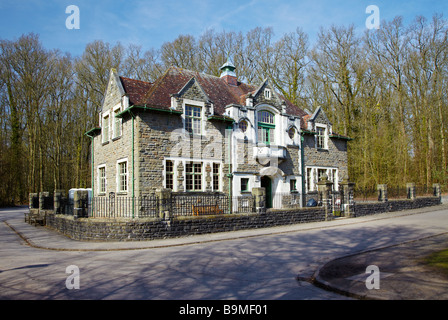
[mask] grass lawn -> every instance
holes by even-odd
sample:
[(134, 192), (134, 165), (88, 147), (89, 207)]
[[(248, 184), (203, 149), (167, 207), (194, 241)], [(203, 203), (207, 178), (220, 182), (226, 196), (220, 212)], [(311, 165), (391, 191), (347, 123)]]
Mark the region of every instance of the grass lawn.
[(446, 249), (441, 251), (433, 253), (426, 258), (425, 261), (428, 265), (436, 268), (448, 276), (448, 249)]

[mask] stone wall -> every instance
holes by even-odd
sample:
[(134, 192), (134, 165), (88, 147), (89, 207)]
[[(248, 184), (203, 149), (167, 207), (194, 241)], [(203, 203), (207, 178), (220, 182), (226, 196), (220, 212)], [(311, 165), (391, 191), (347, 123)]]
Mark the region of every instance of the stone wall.
[(315, 143), (315, 135), (305, 135), (304, 144), (305, 166), (331, 167), (335, 167), (339, 169), (339, 181), (341, 181), (343, 177), (348, 175), (347, 160), (348, 162), (347, 153), (347, 141), (335, 138), (328, 138), (328, 149), (320, 149), (316, 148)]
[[(46, 225), (73, 239), (91, 241), (120, 241), (161, 239), (220, 232), (243, 230), (321, 221), (325, 221), (325, 211), (323, 207), (312, 207), (310, 208), (269, 210), (265, 213), (235, 214), (220, 215), (177, 217), (166, 220), (160, 218), (132, 219), (104, 219), (82, 218), (76, 219), (72, 216), (54, 214), (53, 211), (46, 211)], [(382, 213), (439, 205), (441, 197), (426, 197), (413, 200), (397, 200), (385, 202), (360, 203), (355, 205), (352, 217), (357, 217)], [(327, 220), (333, 219), (331, 213)]]
[(160, 239), (203, 234), (261, 228), (319, 221), (325, 220), (324, 210), (319, 207), (288, 210), (276, 212), (244, 214), (218, 215), (212, 215), (204, 217), (180, 217), (169, 220), (154, 218), (132, 220), (79, 218), (75, 220), (72, 216), (58, 215), (48, 212), (46, 221), (47, 227), (56, 230), (72, 239), (88, 241), (123, 241)]
[(354, 206), (354, 211), (353, 216), (357, 217), (376, 214), (380, 213), (401, 211), (404, 210), (414, 209), (431, 206), (440, 205), (441, 201), (440, 197), (423, 197), (412, 200), (407, 199), (399, 200), (392, 200), (384, 202), (379, 202), (357, 203)]

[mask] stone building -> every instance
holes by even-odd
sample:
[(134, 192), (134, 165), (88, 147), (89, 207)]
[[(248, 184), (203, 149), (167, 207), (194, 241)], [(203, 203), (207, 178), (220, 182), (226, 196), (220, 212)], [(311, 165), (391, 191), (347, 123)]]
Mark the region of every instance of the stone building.
[(154, 84), (119, 76), (112, 68), (99, 119), (100, 126), (91, 130), (86, 134), (93, 138), (93, 175), (94, 197), (108, 196), (112, 191), (117, 196), (132, 196), (139, 197), (153, 193), (156, 189), (168, 188), (175, 192), (219, 192), (235, 196), (249, 194), (254, 187), (266, 187), (268, 207), (279, 207), (274, 200), (281, 194), (296, 194), (300, 197), (304, 192), (315, 190), (318, 178), (325, 173), (336, 185), (347, 172), (347, 138), (336, 134), (332, 130), (332, 125), (320, 107), (312, 115), (294, 105), (275, 91), (268, 79), (256, 86), (237, 81), (234, 67), (229, 61), (221, 67), (221, 76), (217, 77), (171, 66)]

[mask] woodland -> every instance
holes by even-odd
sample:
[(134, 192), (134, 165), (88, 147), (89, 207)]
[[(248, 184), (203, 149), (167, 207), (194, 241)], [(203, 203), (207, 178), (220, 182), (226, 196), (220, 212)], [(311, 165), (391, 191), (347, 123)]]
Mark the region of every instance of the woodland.
[(408, 182), (429, 186), (433, 183), (447, 184), (448, 130), (448, 103), (446, 93), (448, 81), (448, 24), (442, 15), (437, 14), (430, 18), (418, 16), (410, 24), (404, 24), (402, 16), (382, 22), (379, 29), (366, 30), (360, 35), (353, 25), (321, 28), (314, 43), (310, 43), (308, 35), (299, 28), (294, 32), (277, 35), (272, 28), (258, 27), (246, 32), (208, 30), (199, 36), (184, 34), (155, 48), (144, 50), (139, 44), (121, 45), (97, 40), (87, 44), (81, 56), (74, 56), (59, 49), (48, 49), (43, 46), (38, 34), (30, 33), (15, 39), (0, 39), (0, 205), (27, 204), (29, 192), (50, 191), (89, 187), (91, 178), (90, 159), (91, 141), (84, 133), (98, 125), (98, 116), (111, 67), (117, 69), (121, 76), (153, 82), (171, 65), (219, 76), (219, 68), (229, 59), (234, 63), (239, 81), (257, 85), (268, 78), (278, 91), (298, 106), (311, 112), (321, 105), (333, 125), (333, 131), (353, 139), (348, 144), (349, 178), (360, 189), (374, 187), (378, 184), (403, 187)]

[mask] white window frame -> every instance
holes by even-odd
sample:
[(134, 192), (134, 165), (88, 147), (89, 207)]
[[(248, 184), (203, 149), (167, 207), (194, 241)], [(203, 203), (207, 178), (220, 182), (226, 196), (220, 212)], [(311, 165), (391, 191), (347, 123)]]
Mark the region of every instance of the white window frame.
[(272, 96), (271, 90), (269, 88), (265, 88), (264, 91), (264, 95), (265, 99), (270, 100)]
[[(316, 126), (316, 141), (315, 141), (317, 150), (318, 149), (327, 150), (328, 148), (328, 127), (325, 125), (319, 124), (317, 125)], [(319, 129), (322, 129), (323, 131), (323, 135), (319, 135)], [(321, 138), (322, 140), (323, 145), (321, 147), (319, 141)]]
[[(276, 113), (269, 108), (261, 108), (256, 111), (257, 123), (257, 139), (258, 143), (270, 146), (271, 145), (276, 145), (277, 134), (276, 131)], [(266, 112), (272, 116), (272, 122), (264, 122), (260, 114), (263, 112)], [(266, 138), (266, 134), (268, 135), (268, 139)]]
[[(320, 171), (324, 170), (329, 180), (333, 182), (333, 190), (338, 191), (339, 187), (339, 168), (335, 167), (312, 166), (306, 166), (305, 170), (306, 178), (305, 176), (306, 188), (306, 192), (312, 192), (317, 191), (317, 182), (319, 181), (318, 176)], [(309, 176), (309, 172), (311, 172), (311, 176)]]
[[(117, 170), (116, 187), (116, 192), (119, 193), (128, 193), (129, 189), (129, 170), (128, 166), (129, 166), (128, 160), (129, 159), (125, 158), (117, 161), (116, 170)], [(121, 179), (123, 175), (120, 170), (120, 165), (123, 163), (125, 163), (126, 173), (125, 172), (126, 182), (126, 190), (124, 190), (120, 187), (122, 187), (121, 182), (122, 181)]]
[[(185, 190), (188, 192), (199, 192), (204, 190), (204, 173), (205, 163), (201, 161), (197, 161), (191, 160), (193, 161), (186, 161), (185, 164), (185, 171), (184, 169), (185, 178), (184, 176), (185, 182)], [(193, 189), (188, 189), (187, 186), (187, 178), (188, 174), (192, 176), (192, 183)], [(201, 185), (200, 188), (196, 188), (195, 176), (200, 175), (200, 181)], [(193, 172), (191, 173), (187, 172), (187, 165), (190, 165), (188, 164), (193, 164)], [(194, 165), (198, 165), (199, 165), (201, 169), (200, 173), (195, 173), (194, 170)]]
[[(251, 188), (250, 190), (250, 178), (248, 177), (241, 177), (240, 180), (240, 193), (245, 193), (250, 192)], [(243, 180), (247, 181), (246, 189), (243, 189)]]
[[(119, 106), (118, 106), (113, 109), (113, 122), (112, 120), (113, 126), (113, 139), (121, 137), (122, 133), (122, 119), (115, 116), (121, 111), (121, 107)], [(118, 126), (118, 131), (117, 129)], [(118, 125), (117, 123), (118, 121)]]
[[(110, 112), (108, 111), (102, 114), (102, 143), (105, 143), (109, 141), (110, 137)], [(107, 132), (106, 130), (107, 127)]]
[[(107, 193), (107, 175), (106, 166), (104, 163), (103, 165), (99, 165), (97, 168), (97, 178), (98, 186), (97, 191), (99, 195), (103, 195)], [(104, 193), (101, 189), (103, 179), (104, 181)], [(104, 169), (104, 177), (101, 177), (101, 169)]]
[[(164, 171), (164, 182), (165, 188), (168, 188), (167, 181), (168, 174), (170, 174), (172, 178), (172, 191), (175, 191), (175, 170), (176, 164), (175, 160), (169, 159), (165, 159), (164, 166), (165, 164)], [(172, 171), (168, 171), (167, 168), (167, 163), (168, 161), (172, 163)]]
[[(204, 135), (205, 131), (204, 118), (205, 103), (197, 101), (188, 99), (184, 99), (182, 107), (183, 107), (183, 115), (182, 113), (183, 125), (184, 131), (189, 134), (198, 135)], [(187, 131), (186, 127), (187, 119), (188, 118), (186, 114), (186, 110), (187, 106), (200, 108), (199, 128), (200, 132), (199, 133), (195, 132), (191, 132)]]
[[(218, 162), (212, 162), (211, 165), (211, 186), (213, 191), (220, 191), (222, 186), (221, 179), (221, 164)], [(218, 167), (218, 171), (216, 174), (214, 171), (214, 166), (217, 165)], [(217, 179), (218, 187), (219, 188), (215, 189), (215, 179)]]

